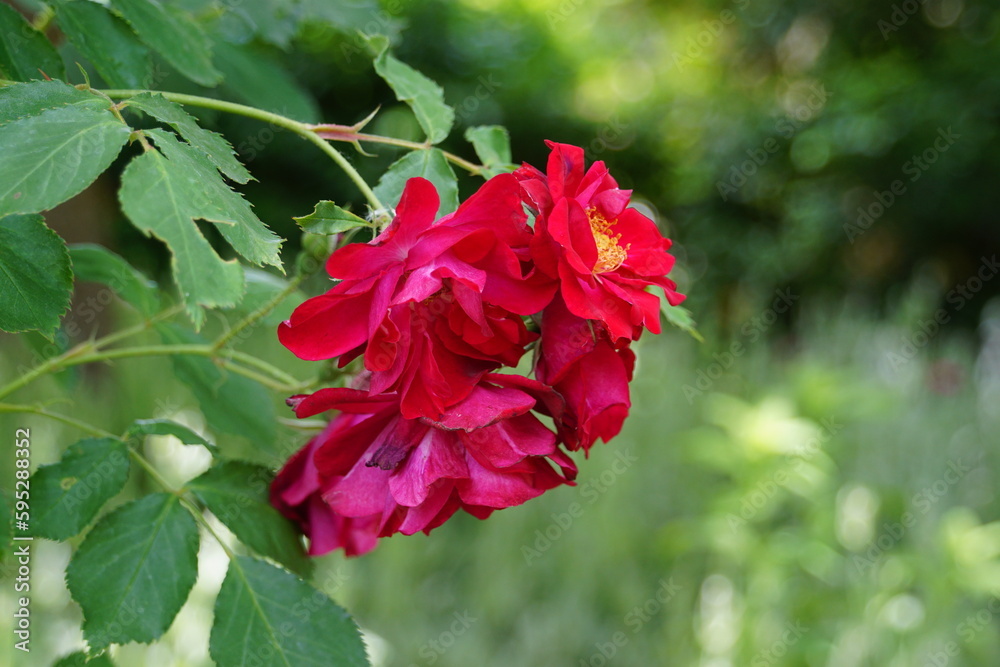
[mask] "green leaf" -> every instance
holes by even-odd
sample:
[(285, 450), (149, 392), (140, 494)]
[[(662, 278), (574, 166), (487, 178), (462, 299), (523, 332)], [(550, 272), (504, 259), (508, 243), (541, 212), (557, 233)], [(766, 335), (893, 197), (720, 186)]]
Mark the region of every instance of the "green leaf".
[(210, 655), (220, 667), (254, 664), (263, 666), (306, 667), (315, 666), (361, 667), (369, 665), (357, 626), (348, 614), (325, 595), (297, 577), (270, 564), (248, 557), (239, 557), (232, 561), (216, 601), (214, 621), (209, 643)]
[(298, 5), (284, 0), (241, 0), (239, 4), (230, 5), (221, 20), (226, 22), (226, 41), (237, 43), (247, 42), (254, 36), (282, 48), (287, 48), (298, 31)]
[(88, 91), (78, 89), (61, 81), (36, 81), (28, 83), (21, 83), (0, 87), (0, 125), (19, 119), (38, 115), (47, 109), (70, 105), (80, 106), (97, 110), (110, 110), (111, 102)]
[(141, 438), (148, 435), (172, 435), (187, 445), (199, 445), (204, 447), (214, 456), (218, 455), (218, 447), (186, 426), (167, 419), (150, 419), (148, 420), (136, 420), (128, 429), (127, 436), (131, 438)]
[(478, 157), (485, 168), (483, 175), (487, 179), (502, 173), (508, 173), (518, 167), (511, 163), (511, 151), (508, 131), (503, 126), (478, 126), (468, 128), (464, 135), (465, 139), (472, 143)]
[(143, 93), (127, 100), (127, 105), (141, 110), (158, 120), (168, 124), (175, 130), (191, 145), (201, 150), (219, 170), (234, 181), (245, 184), (252, 176), (236, 158), (232, 146), (219, 134), (200, 127), (192, 116), (186, 113), (181, 106), (158, 94)]
[(146, 131), (147, 135), (154, 138), (158, 146), (170, 163), (178, 165), (188, 176), (188, 182), (192, 189), (197, 191), (197, 202), (202, 210), (200, 217), (213, 222), (224, 223), (218, 229), (225, 239), (246, 259), (256, 264), (268, 264), (281, 268), (280, 247), (282, 240), (268, 229), (255, 215), (250, 204), (226, 184), (203, 154), (189, 144), (179, 142), (173, 133), (155, 129)]
[(338, 206), (330, 201), (324, 200), (317, 203), (312, 213), (305, 216), (293, 218), (304, 232), (316, 234), (333, 235), (349, 231), (357, 228), (370, 226), (366, 220)]
[(22, 81), (44, 78), (42, 73), (53, 79), (65, 79), (66, 75), (63, 61), (45, 35), (35, 29), (11, 6), (0, 3), (0, 73), (4, 78)]
[(94, 667), (114, 667), (114, 664), (107, 653), (88, 659), (86, 653), (79, 651), (62, 658), (55, 663), (52, 667), (84, 667), (86, 664)]
[(126, 260), (102, 246), (91, 244), (79, 244), (68, 247), (76, 280), (103, 284), (113, 290), (126, 302), (134, 307), (145, 316), (151, 316), (159, 310), (160, 304), (159, 294), (156, 283), (150, 280), (130, 265)]
[(441, 202), (438, 215), (444, 215), (458, 208), (458, 193), (456, 177), (443, 153), (438, 149), (422, 149), (410, 152), (392, 164), (380, 179), (378, 184), (374, 189), (375, 194), (383, 204), (394, 207), (398, 204), (407, 180), (413, 177), (422, 177), (431, 181), (437, 189)]
[[(210, 426), (217, 430), (242, 436), (272, 451), (276, 437), (276, 415), (270, 394), (265, 387), (245, 377), (225, 371), (206, 358), (186, 355), (174, 355), (172, 359), (175, 375), (190, 389)], [(175, 325), (163, 324), (156, 327), (165, 344), (206, 344), (206, 340), (190, 331)]]
[(302, 122), (317, 123), (320, 115), (317, 103), (310, 93), (296, 82), (291, 74), (272, 57), (250, 46), (236, 45), (224, 42), (216, 42), (216, 63), (225, 76), (225, 89), (248, 104), (269, 111), (281, 114)]
[(671, 306), (665, 300), (661, 302), (661, 310), (664, 314), (666, 320), (674, 326), (686, 332), (698, 341), (703, 343), (704, 339), (695, 327), (695, 322), (690, 311), (680, 306)]
[(299, 573), (306, 574), (311, 570), (311, 563), (306, 555), (297, 529), (270, 504), (268, 490), (274, 475), (264, 467), (240, 461), (225, 461), (216, 465), (186, 485), (203, 504), (245, 544), (260, 554), (268, 557)]
[(0, 330), (11, 332), (35, 330), (50, 338), (57, 328), (61, 317), (68, 307), (72, 289), (72, 274), (68, 252), (62, 239), (46, 226), (40, 214), (0, 216)]
[(220, 82), (222, 75), (213, 67), (210, 42), (197, 22), (184, 12), (162, 4), (156, 0), (112, 0), (111, 5), (132, 27), (142, 41), (159, 54), (182, 74), (195, 82), (205, 86), (213, 86)]
[(150, 642), (165, 632), (184, 603), (196, 579), (199, 536), (197, 525), (191, 515), (179, 505), (177, 496), (165, 493), (155, 493), (125, 504), (103, 517), (87, 536), (72, 558), (66, 570), (66, 581), (71, 594), (84, 612), (83, 633), (92, 650), (99, 650), (113, 643)]
[(112, 438), (98, 438), (79, 441), (67, 449), (58, 463), (40, 466), (30, 478), (32, 519), (30, 533), (56, 541), (65, 540), (80, 533), (94, 518), (102, 506), (123, 488), (128, 478), (130, 467), (128, 449), (122, 441)]
[(149, 151), (134, 159), (124, 170), (119, 196), (125, 213), (139, 229), (164, 241), (173, 253), (173, 274), (195, 326), (200, 328), (204, 318), (202, 307), (230, 307), (239, 302), (244, 290), (243, 271), (236, 261), (223, 261), (202, 235), (195, 222), (198, 218), (219, 223), (219, 230), (236, 250), (252, 261), (277, 263), (280, 240), (265, 228), (252, 212), (248, 203), (226, 185), (216, 170), (203, 155), (189, 145), (178, 142), (172, 133), (151, 129), (147, 134), (155, 138), (157, 145), (163, 152)]
[(109, 86), (115, 88), (148, 88), (152, 78), (152, 65), (149, 52), (126, 23), (100, 4), (86, 0), (62, 1), (56, 4), (56, 17), (60, 28), (72, 44), (86, 57)]
[(381, 40), (376, 45), (378, 54), (374, 61), (375, 70), (391, 87), (399, 101), (405, 102), (413, 111), (429, 142), (433, 144), (439, 143), (447, 137), (454, 122), (455, 116), (454, 110), (444, 102), (444, 91), (440, 86), (416, 70), (403, 63), (388, 53), (388, 40)]
[(0, 163), (0, 215), (22, 212), (31, 213), (49, 209), (79, 193), (111, 165), (130, 134), (130, 129), (109, 112), (81, 106), (71, 105), (47, 110), (37, 115), (10, 122), (0, 126), (0, 152), (4, 156)]

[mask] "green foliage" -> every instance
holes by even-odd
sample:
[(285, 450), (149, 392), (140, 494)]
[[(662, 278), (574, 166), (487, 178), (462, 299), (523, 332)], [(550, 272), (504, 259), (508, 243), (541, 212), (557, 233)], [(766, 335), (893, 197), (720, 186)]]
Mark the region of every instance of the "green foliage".
[(13, 533), (13, 520), (14, 512), (9, 500), (5, 491), (0, 491), (0, 562), (5, 562), (12, 543)]
[(47, 210), (77, 194), (96, 179), (114, 160), (129, 136), (129, 128), (107, 110), (99, 110), (77, 105), (69, 105), (43, 111), (37, 115), (21, 118), (0, 126), (0, 141), (5, 157), (0, 166), (0, 214), (23, 212), (30, 213)]
[(66, 581), (73, 598), (81, 606), (84, 616), (84, 635), (92, 650), (99, 650), (113, 643), (149, 642), (164, 634), (183, 604), (197, 576), (198, 528), (190, 514), (180, 506), (177, 496), (157, 492), (126, 504), (102, 518), (89, 534), (74, 555), (66, 571)]
[(215, 86), (223, 77), (212, 65), (211, 43), (199, 25), (189, 14), (154, 0), (113, 0), (111, 5), (131, 26), (142, 41), (159, 54), (182, 74), (201, 85)]
[(88, 659), (86, 653), (82, 652), (76, 652), (66, 656), (56, 662), (52, 667), (83, 667), (86, 665), (91, 665), (95, 667), (114, 667), (114, 663), (107, 653)]
[(448, 135), (454, 122), (455, 116), (454, 110), (444, 102), (444, 91), (440, 86), (419, 72), (395, 58), (388, 51), (388, 39), (373, 39), (373, 45), (376, 51), (374, 63), (375, 70), (392, 88), (398, 100), (405, 102), (413, 111), (430, 144), (436, 144), (444, 140)]
[[(270, 394), (264, 387), (250, 379), (220, 369), (209, 359), (193, 356), (178, 355), (171, 358), (176, 376), (191, 390), (211, 427), (227, 433), (235, 434), (247, 438), (266, 450), (271, 450), (276, 436), (275, 413)], [(203, 344), (208, 343), (196, 334), (178, 326), (164, 324), (156, 327), (165, 344)]]
[(224, 174), (238, 183), (245, 183), (251, 179), (251, 175), (235, 156), (232, 146), (221, 135), (200, 127), (192, 116), (186, 113), (181, 106), (170, 101), (161, 95), (148, 93), (144, 93), (128, 99), (125, 104), (129, 107), (136, 108), (169, 125), (189, 144), (203, 152), (208, 159)]
[(46, 226), (41, 215), (7, 215), (0, 218), (0, 329), (11, 332), (36, 330), (49, 337), (58, 327), (60, 318), (68, 307), (72, 283), (69, 254), (63, 240)]
[(261, 466), (239, 461), (224, 461), (214, 466), (200, 476), (189, 482), (187, 486), (200, 501), (245, 544), (260, 554), (270, 558), (305, 576), (311, 571), (311, 564), (306, 557), (298, 530), (269, 503), (268, 490), (274, 474)]
[(128, 478), (130, 467), (128, 451), (123, 441), (111, 438), (84, 439), (69, 447), (58, 463), (39, 467), (30, 479), (32, 518), (32, 534), (54, 540), (65, 540), (80, 533), (94, 518), (104, 503), (121, 491)]
[(13, 80), (25, 81), (41, 79), (46, 75), (51, 78), (65, 79), (65, 70), (62, 60), (54, 48), (44, 35), (35, 29), (12, 7), (6, 4), (0, 4), (0, 75)]
[(159, 293), (155, 284), (139, 272), (120, 256), (101, 246), (93, 244), (77, 244), (69, 247), (69, 253), (72, 264), (72, 271), (77, 281), (82, 281), (99, 283), (113, 289), (121, 299), (135, 308), (143, 315), (149, 317), (158, 311), (160, 304)]
[(362, 218), (338, 206), (330, 201), (321, 201), (316, 204), (313, 213), (303, 216), (294, 218), (303, 231), (314, 234), (332, 235), (344, 233), (362, 227), (366, 227), (370, 224)]
[(214, 456), (218, 456), (218, 448), (186, 426), (167, 419), (149, 419), (145, 420), (136, 420), (128, 429), (127, 436), (141, 438), (150, 435), (170, 435), (176, 437), (184, 444), (201, 446), (205, 448)]
[(102, 5), (86, 0), (62, 0), (56, 4), (56, 17), (60, 28), (72, 44), (92, 63), (99, 74), (112, 88), (144, 88), (150, 85), (152, 77), (152, 64), (149, 52), (125, 22)]
[(485, 168), (483, 176), (487, 178), (516, 169), (517, 165), (512, 164), (512, 159), (509, 134), (506, 128), (499, 126), (479, 126), (468, 128), (463, 137), (472, 144), (478, 157)]
[(448, 161), (438, 148), (411, 151), (392, 164), (379, 180), (374, 192), (384, 204), (394, 207), (398, 204), (407, 181), (414, 177), (421, 177), (433, 182), (441, 199), (438, 215), (444, 215), (458, 209), (458, 189), (455, 175)]
[(99, 97), (90, 92), (78, 89), (61, 81), (45, 81), (43, 82), (18, 83), (0, 88), (0, 125), (38, 114), (47, 109), (72, 105), (98, 110), (105, 110), (109, 108), (108, 100)]
[(293, 575), (264, 562), (247, 557), (233, 559), (215, 604), (215, 619), (210, 640), (211, 656), (220, 667), (234, 667), (250, 664), (289, 666), (324, 666), (334, 664), (346, 667), (360, 667), (368, 664), (363, 643), (354, 621), (326, 596)]
[(250, 105), (304, 122), (319, 122), (318, 106), (310, 93), (295, 82), (294, 78), (281, 64), (268, 54), (251, 46), (219, 42), (216, 46), (216, 63), (225, 76), (225, 90), (240, 100)]

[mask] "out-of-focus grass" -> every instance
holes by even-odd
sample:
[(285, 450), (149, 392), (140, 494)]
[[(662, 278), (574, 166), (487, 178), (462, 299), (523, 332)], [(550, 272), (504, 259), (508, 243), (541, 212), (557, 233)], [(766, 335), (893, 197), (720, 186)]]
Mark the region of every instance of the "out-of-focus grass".
[[(579, 486), (556, 489), (523, 506), (496, 513), (484, 522), (462, 515), (426, 536), (388, 538), (369, 556), (347, 561), (338, 555), (321, 558), (315, 581), (348, 608), (366, 630), (377, 665), (815, 665), (924, 665), (943, 655), (949, 665), (992, 665), (1000, 656), (997, 621), (1000, 610), (1000, 527), (996, 494), (1000, 319), (987, 307), (979, 338), (945, 329), (905, 364), (893, 361), (923, 313), (902, 301), (896, 319), (875, 321), (850, 308), (803, 308), (793, 329), (779, 333), (777, 324), (756, 341), (739, 331), (727, 339), (709, 330), (702, 346), (674, 331), (641, 340), (632, 414), (621, 435), (580, 462)], [(115, 430), (132, 418), (154, 416), (158, 406), (200, 427), (198, 412), (174, 383), (165, 360), (131, 360), (115, 365), (112, 383), (84, 375), (69, 411)], [(152, 648), (134, 645), (113, 650), (121, 665), (205, 664), (213, 594), (220, 584), (226, 561), (206, 536), (198, 588), (169, 634)], [(36, 541), (33, 597), (38, 665), (79, 645), (79, 611), (69, 600), (61, 580), (69, 547)], [(37, 418), (3, 416), (5, 431), (25, 421), (33, 427), (34, 464), (50, 462), (80, 434)], [(178, 480), (208, 463), (192, 459), (194, 449), (154, 442), (160, 464)], [(229, 455), (250, 455), (246, 442), (219, 438)], [(279, 361), (283, 356), (261, 333), (259, 352)], [(2, 359), (6, 370), (18, 354), (8, 345)], [(5, 582), (0, 594), (9, 608), (13, 591)], [(10, 461), (3, 460), (0, 474), (11, 479)], [(9, 650), (11, 633), (4, 626), (1, 640)]]

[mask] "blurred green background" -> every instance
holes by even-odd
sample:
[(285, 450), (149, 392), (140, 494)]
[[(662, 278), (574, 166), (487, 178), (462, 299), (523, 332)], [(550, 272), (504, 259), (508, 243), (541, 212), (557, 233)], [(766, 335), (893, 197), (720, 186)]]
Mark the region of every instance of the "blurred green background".
[[(323, 557), (315, 581), (349, 609), (364, 627), (375, 665), (693, 665), (926, 666), (998, 664), (1000, 648), (1000, 500), (996, 496), (1000, 415), (1000, 317), (996, 180), (1000, 169), (1000, 16), (995, 3), (949, 0), (886, 3), (550, 1), (493, 0), (317, 3), (326, 19), (302, 26), (295, 41), (276, 19), (285, 3), (247, 0), (228, 4), (213, 20), (214, 29), (295, 73), (277, 89), (260, 69), (222, 94), (300, 116), (351, 124), (382, 105), (371, 132), (420, 140), (414, 118), (374, 76), (354, 31), (390, 33), (400, 58), (441, 83), (459, 121), (445, 148), (469, 157), (463, 127), (497, 122), (510, 128), (515, 160), (543, 164), (546, 138), (585, 146), (591, 160), (602, 159), (676, 243), (676, 276), (706, 342), (672, 329), (641, 340), (632, 414), (620, 436), (582, 461), (579, 483), (481, 521), (459, 516), (427, 536), (391, 538), (363, 558)], [(360, 201), (350, 184), (308, 144), (245, 119), (198, 114), (232, 141), (258, 181), (243, 189), (261, 217), (283, 236), (296, 238), (291, 216), (308, 214), (316, 200)], [(135, 418), (170, 417), (207, 429), (193, 397), (172, 379), (169, 361), (158, 358), (77, 370), (18, 393), (19, 402), (71, 396), (63, 409), (117, 432)], [(166, 282), (167, 255), (123, 220), (114, 203), (114, 174), (47, 217), (66, 240), (102, 242)], [(205, 665), (212, 598), (224, 575), (225, 555), (206, 544), (197, 589), (168, 635), (152, 647), (130, 645), (113, 651), (121, 665)], [(61, 581), (68, 545), (40, 542), (35, 551), (35, 654), (39, 665), (80, 646), (79, 615)], [(213, 432), (225, 453), (277, 465), (309, 436), (284, 421), (268, 443)], [(0, 415), (6, 433), (27, 423), (34, 430), (33, 463), (51, 462), (81, 434), (38, 418)], [(165, 440), (148, 444), (150, 455), (178, 481), (209, 465), (197, 452)], [(270, 322), (240, 345), (301, 377), (312, 370), (278, 345)], [(84, 285), (72, 314), (84, 337), (128, 324), (135, 316), (117, 304), (88, 320)], [(0, 340), (0, 373), (10, 379), (34, 356), (28, 346), (5, 334)], [(379, 145), (376, 159), (351, 158), (374, 181), (397, 153)], [(157, 88), (197, 91), (163, 66)], [(13, 655), (5, 605), (0, 646)], [(12, 480), (12, 461), (4, 459), (0, 476)], [(297, 299), (325, 288), (316, 280)], [(273, 396), (276, 414), (285, 417), (281, 396)]]

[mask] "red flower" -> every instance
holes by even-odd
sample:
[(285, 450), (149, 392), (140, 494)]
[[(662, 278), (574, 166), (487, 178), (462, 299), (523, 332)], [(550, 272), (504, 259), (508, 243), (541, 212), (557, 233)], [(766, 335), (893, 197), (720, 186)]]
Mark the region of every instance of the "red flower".
[(659, 334), (659, 298), (645, 290), (650, 285), (661, 286), (670, 305), (678, 305), (685, 298), (676, 292), (676, 284), (666, 277), (675, 260), (667, 251), (672, 243), (663, 237), (653, 221), (628, 206), (631, 192), (619, 189), (603, 162), (595, 162), (585, 173), (583, 148), (547, 141), (551, 150), (546, 175), (526, 163), (514, 173), (522, 185), (524, 201), (537, 212), (531, 249), (534, 260), (541, 271), (559, 280), (561, 293), (570, 311), (580, 317), (603, 322), (613, 338), (636, 338), (639, 326)]
[(488, 375), (440, 420), (406, 419), (399, 414), (399, 397), (394, 394), (372, 395), (356, 389), (323, 389), (313, 394), (289, 399), (299, 417), (307, 417), (334, 408), (342, 413), (288, 463), (271, 485), (272, 504), (297, 523), (310, 538), (310, 554), (317, 555), (342, 547), (349, 556), (372, 550), (378, 537), (432, 531), (461, 508), (479, 518), (486, 518), (492, 511), (519, 504), (561, 484), (572, 484), (577, 470), (571, 459), (557, 446), (556, 436), (529, 412), (536, 402), (528, 393), (507, 384), (505, 375)]
[(560, 434), (567, 447), (572, 450), (582, 448), (586, 453), (598, 438), (606, 442), (619, 433), (630, 408), (629, 383), (632, 378), (635, 357), (626, 340), (621, 346), (615, 346), (602, 323), (589, 321), (572, 314), (558, 295), (542, 313), (540, 348), (534, 372), (539, 381), (551, 386), (561, 396), (562, 404), (554, 406), (551, 401), (542, 401), (549, 407), (546, 412), (555, 419)]
[(519, 316), (533, 314), (548, 304), (557, 285), (544, 275), (525, 270), (531, 233), (520, 201), (519, 186), (513, 176), (506, 174), (491, 179), (455, 212), (435, 222), (439, 201), (434, 185), (420, 177), (408, 180), (393, 223), (370, 244), (351, 244), (333, 253), (326, 266), (330, 275), (342, 281), (325, 294), (304, 302), (278, 330), (280, 341), (300, 358), (314, 360), (340, 357), (341, 366), (363, 352), (365, 368), (372, 372), (371, 394), (399, 391), (404, 418), (440, 418), (450, 406), (465, 398), (486, 372), (517, 363), (527, 343), (533, 340)]

